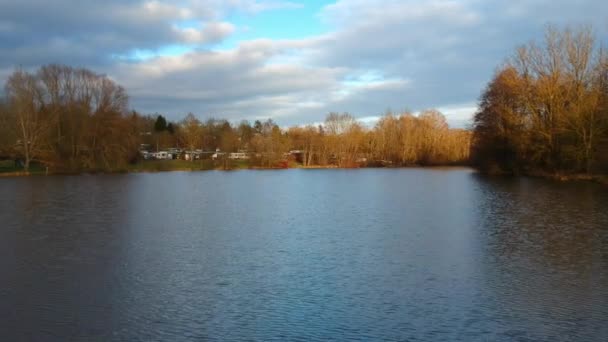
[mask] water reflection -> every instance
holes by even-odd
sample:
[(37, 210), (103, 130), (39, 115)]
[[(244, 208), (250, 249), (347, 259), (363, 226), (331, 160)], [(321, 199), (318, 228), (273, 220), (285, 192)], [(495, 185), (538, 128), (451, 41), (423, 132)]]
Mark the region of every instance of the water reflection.
[(608, 314), (605, 305), (608, 301), (606, 289), (608, 264), (606, 257), (606, 245), (608, 214), (606, 210), (608, 199), (605, 189), (588, 183), (561, 183), (531, 179), (487, 178), (476, 176), (483, 185), (479, 193), (480, 214), (480, 234), (485, 251), (482, 261), (484, 286), (492, 291), (484, 299), (496, 304), (500, 311), (496, 319), (509, 327), (505, 332), (507, 337), (552, 340), (600, 340), (608, 336), (608, 330), (603, 322)]
[(314, 340), (335, 339), (472, 341), (477, 340), (601, 340), (608, 335), (606, 328), (608, 293), (608, 191), (589, 183), (555, 183), (536, 179), (486, 178), (465, 169), (432, 170), (408, 169), (404, 170), (311, 170), (220, 172), (0, 179), (0, 192), (11, 195), (0, 198), (0, 248), (5, 256), (0, 259), (0, 332), (11, 340), (175, 340)]

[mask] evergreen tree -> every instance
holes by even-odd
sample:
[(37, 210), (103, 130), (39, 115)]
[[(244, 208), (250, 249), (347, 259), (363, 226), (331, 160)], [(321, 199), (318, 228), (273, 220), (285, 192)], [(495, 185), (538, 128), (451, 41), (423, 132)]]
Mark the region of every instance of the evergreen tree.
[(162, 132), (166, 130), (167, 130), (167, 123), (165, 118), (161, 115), (159, 115), (156, 120), (156, 121), (154, 125), (154, 130), (157, 132)]

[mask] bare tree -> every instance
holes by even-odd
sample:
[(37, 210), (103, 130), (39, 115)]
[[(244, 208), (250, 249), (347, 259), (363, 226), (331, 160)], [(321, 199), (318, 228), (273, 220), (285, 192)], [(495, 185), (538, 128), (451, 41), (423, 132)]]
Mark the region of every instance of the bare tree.
[(202, 144), (203, 139), (201, 123), (192, 113), (189, 113), (182, 121), (180, 125), (180, 131), (182, 140), (184, 146), (191, 150), (194, 150)]
[(48, 133), (51, 123), (45, 116), (44, 107), (44, 97), (42, 88), (34, 76), (22, 70), (16, 70), (9, 78), (6, 84), (6, 91), (10, 108), (13, 113), (13, 126), (19, 134), (19, 140), (18, 145), (23, 154), (25, 171), (29, 171), (31, 161), (42, 156), (47, 147), (46, 137)]
[(512, 170), (538, 169), (554, 172), (592, 172), (599, 144), (606, 135), (606, 117), (603, 107), (606, 91), (602, 72), (605, 59), (603, 51), (597, 48), (591, 29), (587, 27), (560, 30), (549, 26), (542, 44), (531, 43), (518, 49), (515, 57), (497, 74), (483, 94), (479, 112), (476, 116), (474, 148), (476, 159), (489, 161), (494, 160), (502, 167)]

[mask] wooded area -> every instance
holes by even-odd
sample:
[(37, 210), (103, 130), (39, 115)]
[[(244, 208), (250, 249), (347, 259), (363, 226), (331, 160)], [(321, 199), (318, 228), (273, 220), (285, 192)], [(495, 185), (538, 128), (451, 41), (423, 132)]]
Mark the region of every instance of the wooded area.
[(533, 42), (519, 48), (511, 59), (498, 70), (482, 96), (479, 110), (474, 119), (474, 132), (472, 150), (472, 162), (481, 170), (492, 173), (572, 173), (603, 174), (608, 173), (608, 57), (601, 45), (596, 43), (590, 28), (560, 30), (548, 26), (543, 44)]
[(170, 122), (162, 115), (144, 115), (128, 109), (128, 98), (125, 90), (109, 78), (88, 70), (59, 65), (47, 65), (32, 73), (17, 69), (9, 78), (5, 87), (5, 97), (0, 103), (0, 156), (21, 160), (26, 171), (32, 162), (37, 162), (56, 172), (107, 171), (126, 170), (129, 164), (137, 163), (141, 160), (140, 148), (142, 143), (156, 150), (171, 148), (186, 150), (233, 152), (242, 151), (252, 156), (250, 166), (272, 167), (285, 160), (287, 152), (296, 150), (301, 157), (299, 161), (302, 166), (328, 166), (347, 167), (370, 166), (440, 165), (464, 164), (468, 161), (471, 133), (466, 130), (449, 128), (443, 115), (435, 110), (424, 111), (418, 115), (404, 113), (397, 115), (388, 112), (372, 127), (367, 127), (349, 114), (330, 113), (323, 124), (282, 128), (271, 120), (250, 122), (245, 121), (235, 124), (223, 119), (212, 119), (202, 122), (191, 112), (180, 122)]
[(125, 90), (106, 76), (99, 75), (85, 69), (75, 69), (66, 66), (50, 65), (41, 68), (34, 74), (21, 70), (15, 71), (6, 82), (4, 103), (0, 107), (2, 155), (23, 160), (23, 169), (28, 170), (31, 162), (36, 161), (55, 170), (92, 170), (101, 169), (112, 170), (118, 168), (137, 157), (138, 136), (135, 125), (139, 118), (135, 115), (127, 115), (128, 98)]
[(162, 114), (143, 115), (129, 109), (127, 91), (107, 77), (88, 70), (59, 65), (44, 66), (33, 73), (18, 69), (7, 79), (4, 96), (0, 100), (0, 159), (19, 160), (26, 172), (33, 161), (56, 172), (105, 171), (126, 170), (141, 160), (140, 150), (143, 143), (156, 151), (171, 148), (202, 151), (241, 152), (250, 155), (249, 166), (273, 167), (285, 160), (289, 151), (297, 151), (299, 164), (304, 167), (323, 166), (350, 167), (369, 166), (448, 165), (471, 163), (484, 172), (495, 173), (528, 174), (538, 172), (608, 174), (608, 56), (588, 28), (558, 30), (549, 26), (542, 44), (533, 42), (521, 47), (497, 72), (483, 93), (473, 122), (473, 131), (449, 128), (443, 115), (434, 109), (418, 113), (385, 114), (370, 128), (348, 113), (330, 113), (322, 124), (281, 128), (271, 120), (233, 123), (222, 119), (209, 119), (202, 123), (192, 112), (179, 122), (168, 121)]

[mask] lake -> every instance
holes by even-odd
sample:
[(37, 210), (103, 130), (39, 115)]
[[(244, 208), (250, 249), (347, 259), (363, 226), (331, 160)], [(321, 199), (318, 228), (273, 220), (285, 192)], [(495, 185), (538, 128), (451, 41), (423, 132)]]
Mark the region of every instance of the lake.
[(356, 170), (307, 170), (208, 172), (0, 178), (0, 335), (4, 341), (88, 341), (313, 340), (502, 341), (599, 341), (608, 339), (608, 188), (590, 183), (553, 181), (525, 178), (487, 178), (466, 169), (364, 169)]

